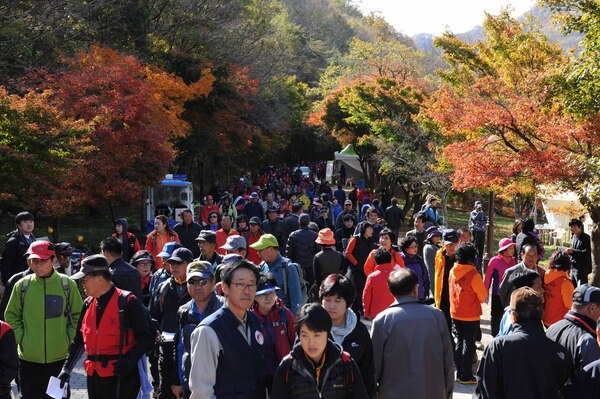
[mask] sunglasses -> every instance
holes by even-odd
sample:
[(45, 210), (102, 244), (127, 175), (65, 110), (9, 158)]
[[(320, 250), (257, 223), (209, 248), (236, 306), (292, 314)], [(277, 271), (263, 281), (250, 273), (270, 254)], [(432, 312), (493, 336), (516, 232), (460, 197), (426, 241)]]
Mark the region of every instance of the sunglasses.
[(189, 285), (196, 286), (202, 286), (206, 285), (209, 281), (208, 279), (199, 278), (201, 279), (192, 279), (187, 282)]
[(211, 219), (218, 218), (218, 216), (213, 216), (215, 215), (208, 217)]

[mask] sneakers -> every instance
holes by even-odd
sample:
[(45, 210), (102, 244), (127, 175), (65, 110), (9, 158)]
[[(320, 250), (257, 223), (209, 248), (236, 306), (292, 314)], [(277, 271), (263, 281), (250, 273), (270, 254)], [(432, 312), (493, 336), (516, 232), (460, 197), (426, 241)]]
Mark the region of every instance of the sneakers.
[(457, 382), (463, 385), (473, 385), (477, 384), (477, 380), (473, 377), (472, 377), (468, 379), (463, 379), (457, 378)]

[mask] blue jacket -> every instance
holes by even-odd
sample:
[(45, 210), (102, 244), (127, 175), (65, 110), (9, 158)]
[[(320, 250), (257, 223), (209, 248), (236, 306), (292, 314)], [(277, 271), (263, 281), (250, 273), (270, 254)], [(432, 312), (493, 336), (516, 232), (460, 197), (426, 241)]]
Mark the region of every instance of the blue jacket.
[[(292, 312), (295, 315), (302, 304), (302, 294), (299, 276), (295, 267), (296, 266), (291, 265), (291, 260), (280, 255), (278, 255), (277, 259), (269, 265), (263, 261), (260, 265), (262, 272), (268, 272), (272, 273), (277, 282), (277, 286), (281, 289), (276, 291), (277, 295)], [(287, 288), (284, 284), (284, 267), (287, 267)]]

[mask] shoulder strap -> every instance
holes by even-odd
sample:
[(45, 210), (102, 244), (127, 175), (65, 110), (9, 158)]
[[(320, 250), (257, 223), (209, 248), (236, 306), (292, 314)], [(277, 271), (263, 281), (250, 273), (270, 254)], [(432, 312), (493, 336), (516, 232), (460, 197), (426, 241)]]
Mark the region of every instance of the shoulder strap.
[(72, 316), (70, 298), (70, 289), (69, 280), (70, 280), (67, 276), (61, 275), (60, 274), (61, 283), (63, 290), (65, 294), (65, 316), (67, 316), (69, 320), (69, 327), (74, 327), (74, 321)]
[(27, 275), (22, 278), (21, 292), (21, 297), (20, 295), (22, 312), (23, 312), (24, 306), (24, 301), (25, 295), (28, 289), (31, 279), (33, 275)]
[(127, 304), (133, 295), (131, 292), (124, 290), (120, 290), (118, 293), (118, 301), (119, 317), (120, 327), (119, 350), (119, 358), (122, 354), (122, 351), (125, 344), (126, 331), (129, 327), (127, 325), (125, 315), (125, 311)]
[(344, 370), (345, 387), (346, 387), (347, 396), (350, 397), (354, 389), (355, 378), (354, 371), (352, 365), (351, 356), (347, 351), (342, 351), (341, 357)]

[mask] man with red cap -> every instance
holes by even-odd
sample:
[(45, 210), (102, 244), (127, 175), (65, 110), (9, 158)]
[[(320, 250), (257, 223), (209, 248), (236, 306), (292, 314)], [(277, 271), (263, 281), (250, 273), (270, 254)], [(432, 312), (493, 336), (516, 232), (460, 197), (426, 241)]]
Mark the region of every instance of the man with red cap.
[(68, 352), (69, 345), (75, 334), (82, 306), (82, 298), (74, 281), (56, 271), (53, 266), (56, 257), (54, 245), (47, 241), (34, 241), (26, 252), (27, 262), (33, 273), (26, 276), (15, 284), (6, 309), (5, 318), (13, 329), (18, 346), (20, 385), (22, 399), (37, 399), (46, 397), (46, 390), (50, 376), (58, 376)]

